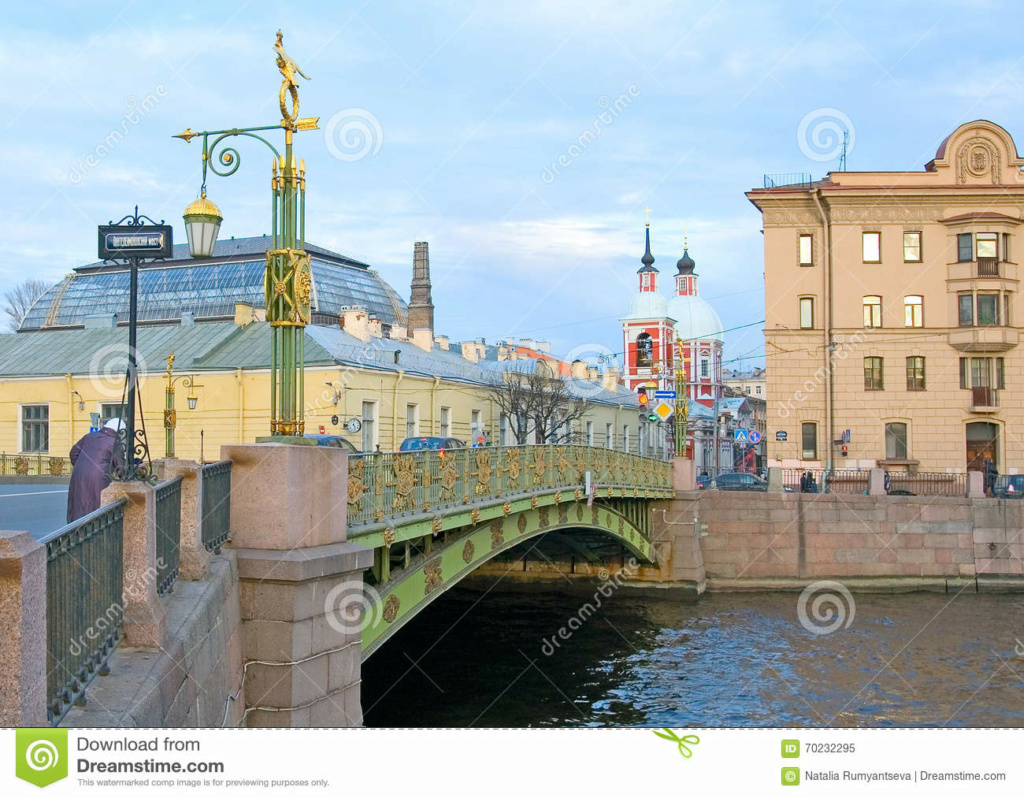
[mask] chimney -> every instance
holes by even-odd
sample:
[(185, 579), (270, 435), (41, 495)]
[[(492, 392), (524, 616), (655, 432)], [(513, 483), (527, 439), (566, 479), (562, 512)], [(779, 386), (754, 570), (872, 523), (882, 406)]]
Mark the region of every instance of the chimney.
[(411, 336), (416, 330), (429, 330), (432, 341), (434, 322), (434, 308), (431, 296), (431, 285), (429, 267), (428, 242), (415, 242), (414, 247), (414, 270), (411, 285), (411, 291), (408, 316), (408, 328)]
[(340, 310), (340, 315), (339, 324), (340, 328), (349, 334), (360, 340), (367, 341), (370, 337), (368, 329), (368, 315), (365, 309), (359, 307), (343, 306)]
[(586, 379), (588, 378), (588, 371), (586, 361), (576, 360), (571, 363), (571, 376), (575, 378)]
[(369, 316), (367, 320), (367, 331), (370, 336), (374, 338), (383, 338), (383, 324), (381, 319), (375, 316)]
[(617, 366), (606, 366), (603, 377), (602, 383), (602, 387), (606, 390), (614, 392), (619, 381), (619, 370)]
[(599, 369), (595, 366), (587, 366), (587, 379), (592, 382), (598, 380), (600, 376)]
[[(242, 302), (235, 302), (234, 323), (239, 326), (244, 328), (255, 320), (252, 304)], [(184, 322), (184, 313), (183, 315), (183, 324)]]
[(399, 326), (391, 326), (391, 333), (390, 337), (395, 340), (405, 341), (409, 340), (408, 329), (407, 327)]
[(441, 350), (446, 351), (450, 351), (450, 340), (448, 336), (440, 335), (435, 337), (434, 341)]
[(427, 352), (432, 351), (434, 342), (431, 330), (427, 329), (417, 329), (412, 332), (411, 340), (414, 345), (420, 349)]
[(463, 342), (461, 345), (463, 358), (473, 363), (479, 363), (479, 353), (475, 342)]

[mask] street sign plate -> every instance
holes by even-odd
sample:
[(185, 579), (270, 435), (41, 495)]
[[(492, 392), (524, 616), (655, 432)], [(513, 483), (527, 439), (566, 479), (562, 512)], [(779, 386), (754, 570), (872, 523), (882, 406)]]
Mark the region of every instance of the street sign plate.
[(776, 441), (783, 442), (787, 441), (787, 432), (783, 430), (777, 430), (776, 433)]
[(674, 412), (673, 408), (668, 404), (661, 401), (655, 409), (655, 412), (663, 421), (668, 419)]
[(170, 258), (172, 254), (173, 240), (173, 228), (169, 225), (138, 226), (120, 225), (100, 225), (98, 229), (98, 255), (101, 260), (108, 260), (118, 258)]
[(655, 391), (654, 396), (657, 399), (675, 399), (677, 395), (675, 391), (663, 390), (658, 390), (660, 391)]
[(748, 443), (748, 431), (743, 429), (734, 430), (734, 441), (737, 443)]
[(753, 444), (757, 444), (761, 441), (762, 437), (760, 432), (756, 430), (751, 430), (748, 435), (748, 439), (749, 443)]

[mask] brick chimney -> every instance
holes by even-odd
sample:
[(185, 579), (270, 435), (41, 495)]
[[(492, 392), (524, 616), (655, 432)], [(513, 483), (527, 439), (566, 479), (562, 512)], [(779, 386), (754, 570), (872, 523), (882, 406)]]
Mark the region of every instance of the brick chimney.
[(428, 247), (428, 242), (415, 242), (414, 247), (414, 270), (411, 285), (411, 291), (408, 316), (408, 334), (412, 339), (416, 330), (430, 330), (430, 339), (433, 340), (434, 317), (434, 307), (432, 302)]

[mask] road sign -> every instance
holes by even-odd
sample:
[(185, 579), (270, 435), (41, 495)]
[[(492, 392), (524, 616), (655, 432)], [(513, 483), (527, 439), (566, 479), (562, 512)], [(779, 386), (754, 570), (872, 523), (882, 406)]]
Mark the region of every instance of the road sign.
[(655, 412), (663, 421), (668, 419), (673, 414), (674, 410), (671, 405), (663, 401), (655, 407)]
[(783, 442), (787, 441), (787, 432), (783, 430), (778, 430), (776, 433), (776, 442)]
[(851, 434), (849, 429), (846, 429), (842, 435), (842, 442), (845, 444), (849, 444), (851, 439)]
[(654, 398), (659, 399), (675, 399), (677, 395), (675, 391), (665, 390), (659, 390), (654, 392)]
[(749, 443), (753, 444), (757, 444), (761, 442), (762, 437), (760, 432), (756, 430), (751, 430), (748, 435), (748, 439)]
[(734, 430), (734, 442), (739, 443), (749, 443), (748, 435), (748, 431), (743, 429)]
[(99, 242), (98, 253), (101, 260), (136, 257), (143, 258), (171, 258), (173, 244), (172, 239), (173, 228), (169, 225), (157, 225), (141, 227), (126, 225), (103, 225), (98, 227)]

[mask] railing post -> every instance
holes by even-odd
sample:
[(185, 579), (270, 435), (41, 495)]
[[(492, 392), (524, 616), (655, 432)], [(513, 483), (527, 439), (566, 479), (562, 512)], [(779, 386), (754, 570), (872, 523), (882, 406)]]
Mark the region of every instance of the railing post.
[(46, 548), (39, 544), (26, 532), (0, 531), (0, 622), (4, 631), (0, 639), (0, 727), (47, 727), (46, 698)]
[(967, 498), (985, 498), (984, 477), (984, 473), (980, 471), (967, 471)]
[(180, 539), (180, 578), (187, 581), (200, 581), (209, 578), (210, 555), (203, 544), (202, 531), (202, 482), (199, 465), (196, 461), (165, 457), (162, 461), (165, 479), (172, 479), (180, 475), (182, 479), (180, 496), (181, 506)]
[(132, 647), (159, 648), (165, 645), (168, 629), (168, 618), (166, 609), (158, 596), (157, 537), (155, 487), (142, 482), (114, 482), (102, 492), (101, 501), (104, 505), (122, 498), (127, 500), (123, 520), (123, 579), (125, 644)]
[(880, 495), (886, 495), (885, 484), (885, 477), (884, 470), (880, 468), (872, 468), (869, 473), (868, 488), (868, 494), (873, 496)]
[(767, 470), (767, 491), (770, 493), (785, 493), (783, 469), (778, 467), (769, 467)]

